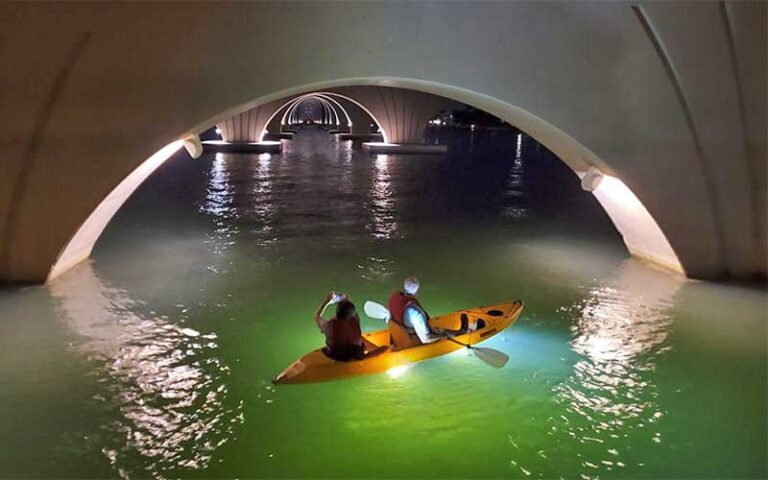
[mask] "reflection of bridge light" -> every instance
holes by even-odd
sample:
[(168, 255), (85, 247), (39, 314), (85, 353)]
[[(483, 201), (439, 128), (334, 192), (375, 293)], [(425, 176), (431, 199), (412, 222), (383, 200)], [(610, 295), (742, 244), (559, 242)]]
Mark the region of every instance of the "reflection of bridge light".
[(125, 292), (110, 286), (96, 276), (90, 264), (52, 284), (52, 294), (59, 300), (68, 326), (78, 338), (70, 344), (93, 366), (92, 374), (99, 379), (100, 400), (116, 407), (115, 416), (98, 430), (99, 446), (120, 477), (129, 478), (136, 476), (163, 478), (169, 473), (175, 476), (204, 468), (209, 465), (217, 449), (232, 438), (237, 424), (242, 422), (242, 403), (230, 406), (227, 381), (230, 374), (229, 367), (220, 360), (216, 334), (200, 332), (191, 328), (183, 328), (166, 318), (147, 317), (141, 313), (140, 304), (127, 296)]
[(368, 226), (372, 231), (372, 237), (380, 239), (388, 239), (393, 237), (396, 233), (398, 229), (398, 225), (395, 219), (395, 202), (392, 197), (391, 186), (391, 182), (388, 170), (388, 155), (378, 154), (374, 161), (374, 172), (373, 183), (371, 189), (371, 225)]
[(521, 158), (522, 146), (522, 134), (518, 132), (516, 143), (515, 161)]
[(233, 188), (229, 180), (230, 172), (224, 154), (219, 152), (215, 154), (214, 160), (211, 167), (210, 179), (206, 194), (206, 198), (201, 207), (201, 211), (215, 216), (221, 218), (226, 217), (232, 214)]
[(572, 349), (581, 357), (573, 366), (573, 373), (569, 379), (555, 387), (558, 403), (563, 402), (568, 406), (569, 418), (564, 417), (562, 427), (569, 436), (584, 441), (612, 442), (619, 431), (651, 427), (663, 414), (656, 399), (655, 387), (647, 373), (655, 368), (657, 357), (668, 350), (666, 342), (671, 330), (672, 317), (666, 312), (672, 305), (673, 296), (682, 283), (681, 279), (647, 267), (639, 262), (629, 259), (622, 266), (617, 276), (606, 284), (593, 287), (585, 299), (569, 309), (574, 319)]
[[(273, 190), (272, 173), (270, 172), (271, 154), (267, 153), (263, 153), (258, 156), (258, 162), (255, 163), (256, 169), (253, 175), (254, 184), (253, 193), (254, 194), (249, 202), (252, 206), (253, 216), (258, 219), (261, 224), (261, 233), (267, 233), (272, 231), (272, 220), (277, 211), (274, 203)], [(270, 236), (259, 242), (263, 245), (271, 244), (274, 238)]]

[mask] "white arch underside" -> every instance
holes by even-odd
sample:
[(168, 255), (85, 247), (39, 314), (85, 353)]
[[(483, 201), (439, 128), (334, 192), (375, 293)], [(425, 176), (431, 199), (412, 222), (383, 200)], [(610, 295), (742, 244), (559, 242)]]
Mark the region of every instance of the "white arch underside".
[[(620, 178), (596, 155), (569, 135), (542, 119), (524, 110), (491, 97), (473, 91), (422, 80), (398, 78), (364, 77), (308, 85), (275, 93), (226, 111), (183, 134), (181, 138), (204, 131), (221, 120), (274, 100), (306, 92), (344, 86), (387, 86), (426, 92), (464, 103), (485, 111), (517, 127), (552, 151), (581, 178), (592, 165), (605, 173), (605, 179), (593, 192), (621, 235), (630, 253), (681, 273), (685, 272), (674, 250), (658, 224), (638, 198)], [(48, 277), (49, 281), (89, 256), (95, 243), (112, 217), (138, 186), (168, 158), (182, 146), (182, 140), (176, 140), (157, 151), (130, 174), (98, 205), (62, 250)], [(359, 106), (380, 124), (367, 108), (344, 95), (334, 94)], [(267, 122), (271, 122), (278, 110)], [(386, 142), (386, 133), (382, 130)]]

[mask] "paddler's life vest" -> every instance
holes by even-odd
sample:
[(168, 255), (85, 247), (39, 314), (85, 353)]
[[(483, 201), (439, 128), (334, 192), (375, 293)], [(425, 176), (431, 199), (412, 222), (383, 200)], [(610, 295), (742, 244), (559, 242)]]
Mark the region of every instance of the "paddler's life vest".
[(359, 319), (356, 315), (352, 318), (346, 319), (341, 319), (334, 317), (328, 321), (325, 332), (326, 336), (326, 344), (331, 351), (343, 353), (352, 352), (356, 352), (364, 349)]
[(396, 349), (403, 349), (415, 346), (422, 344), (421, 343), (414, 329), (410, 326), (405, 324), (404, 316), (406, 311), (410, 306), (424, 311), (417, 299), (402, 292), (397, 291), (392, 293), (389, 298), (387, 306), (391, 316), (389, 323), (389, 329), (392, 343), (395, 345)]
[(424, 311), (417, 299), (414, 297), (398, 291), (391, 294), (388, 301), (387, 307), (391, 315), (390, 320), (394, 320), (395, 322), (408, 328), (413, 329), (404, 324), (405, 311), (412, 306), (416, 307), (423, 311)]

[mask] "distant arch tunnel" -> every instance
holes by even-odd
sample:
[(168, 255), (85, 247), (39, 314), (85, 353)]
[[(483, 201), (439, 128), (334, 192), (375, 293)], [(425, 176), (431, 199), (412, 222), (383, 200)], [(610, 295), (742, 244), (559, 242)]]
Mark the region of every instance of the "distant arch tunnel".
[(334, 125), (344, 128), (346, 132), (359, 134), (370, 133), (370, 124), (376, 124), (381, 131), (385, 142), (400, 144), (420, 144), (429, 120), (451, 101), (438, 95), (400, 88), (368, 85), (357, 86), (341, 87), (297, 95), (260, 105), (221, 121), (218, 125), (222, 133), (223, 140), (230, 142), (257, 142), (263, 139), (266, 132), (279, 133), (281, 128), (294, 121), (297, 107), (306, 101), (315, 100), (321, 103)]
[[(216, 124), (260, 135), (285, 101), (311, 92), (330, 92), (357, 99), (394, 143), (421, 138), (421, 118), (445, 98), (480, 108), (516, 126), (554, 152), (579, 176), (603, 205), (633, 254), (676, 268), (695, 278), (754, 278), (766, 275), (766, 6), (765, 2), (685, 3), (518, 3), (490, 4), (431, 3), (385, 4), (189, 4), (183, 10), (167, 4), (106, 4), (97, 9), (85, 4), (8, 4), (0, 12), (4, 28), (3, 64), (14, 65), (0, 79), (0, 88), (8, 93), (0, 119), (6, 141), (0, 142), (0, 279), (9, 282), (45, 282), (87, 257), (110, 218), (130, 194), (165, 159), (184, 145), (197, 154), (196, 135)], [(171, 24), (187, 25), (195, 34), (180, 36), (166, 27)], [(273, 63), (274, 45), (280, 45), (281, 55), (302, 61)]]

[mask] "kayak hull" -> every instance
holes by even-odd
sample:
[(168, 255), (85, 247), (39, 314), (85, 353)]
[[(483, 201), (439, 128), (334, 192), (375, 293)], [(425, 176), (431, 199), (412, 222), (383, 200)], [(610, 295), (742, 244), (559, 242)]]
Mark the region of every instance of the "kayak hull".
[(390, 343), (389, 330), (385, 329), (363, 334), (366, 339), (376, 345), (390, 347), (382, 353), (359, 360), (339, 361), (329, 358), (319, 349), (310, 352), (294, 362), (272, 381), (276, 384), (294, 384), (330, 381), (362, 375), (386, 372), (393, 368), (437, 357), (465, 348), (457, 342), (469, 345), (475, 345), (494, 336), (508, 327), (517, 320), (523, 309), (523, 302), (518, 300), (510, 303), (503, 303), (459, 311), (433, 318), (429, 322), (431, 327), (456, 330), (460, 329), (462, 316), (466, 315), (470, 324), (475, 323), (478, 329), (454, 337), (456, 342), (446, 339), (401, 350), (394, 350)]

